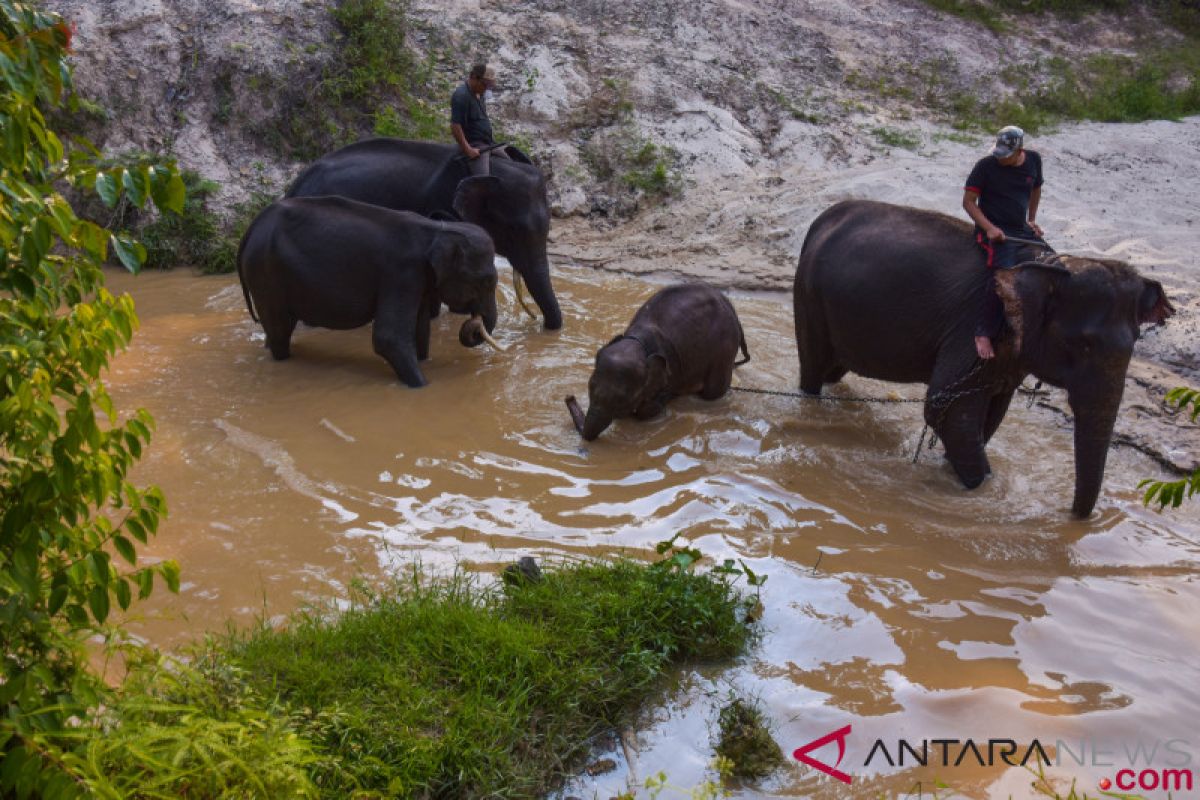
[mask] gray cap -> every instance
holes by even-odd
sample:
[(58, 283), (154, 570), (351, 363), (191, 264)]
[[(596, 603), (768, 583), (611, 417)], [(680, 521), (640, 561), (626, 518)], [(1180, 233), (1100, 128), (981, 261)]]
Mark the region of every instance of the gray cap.
[(992, 153), (996, 158), (1008, 158), (1023, 147), (1024, 130), (1016, 126), (1006, 126), (999, 131)]

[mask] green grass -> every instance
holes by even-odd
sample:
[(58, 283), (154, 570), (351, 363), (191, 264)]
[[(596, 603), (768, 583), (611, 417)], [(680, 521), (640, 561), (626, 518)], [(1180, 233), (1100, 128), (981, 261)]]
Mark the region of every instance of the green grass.
[(359, 796), (526, 797), (545, 792), (576, 767), (596, 735), (627, 723), (640, 705), (662, 690), (664, 676), (678, 663), (730, 659), (744, 648), (750, 634), (742, 619), (744, 603), (725, 580), (661, 566), (620, 561), (574, 563), (547, 572), (543, 581), (488, 590), (463, 575), (430, 583), (415, 577), (332, 618), (309, 613), (282, 630), (262, 628), (233, 637), (221, 647), (222, 657), (243, 674), (252, 693), (274, 696), (321, 756), (312, 774), (324, 797), (345, 797), (358, 790)]
[(920, 146), (921, 140), (919, 135), (886, 126), (872, 128), (871, 132), (879, 142), (889, 147), (915, 150)]

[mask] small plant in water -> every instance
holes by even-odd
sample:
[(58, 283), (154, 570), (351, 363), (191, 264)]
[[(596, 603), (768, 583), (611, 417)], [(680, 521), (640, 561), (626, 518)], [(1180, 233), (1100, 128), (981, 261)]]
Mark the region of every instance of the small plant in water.
[(764, 778), (786, 763), (783, 753), (771, 735), (763, 712), (759, 703), (731, 695), (730, 701), (719, 711), (718, 724), (719, 735), (715, 750), (718, 756), (728, 762), (730, 767), (729, 773), (732, 777), (754, 780)]

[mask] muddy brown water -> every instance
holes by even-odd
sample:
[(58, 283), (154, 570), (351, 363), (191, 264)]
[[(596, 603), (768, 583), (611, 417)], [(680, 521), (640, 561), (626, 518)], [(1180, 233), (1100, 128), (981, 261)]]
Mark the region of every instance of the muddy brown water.
[[(288, 362), (272, 361), (233, 277), (110, 273), (110, 288), (133, 294), (142, 325), (131, 348), (114, 362), (109, 382), (119, 408), (147, 407), (159, 428), (134, 477), (163, 487), (171, 514), (144, 555), (181, 561), (184, 581), (178, 597), (161, 592), (137, 607), (132, 629), (168, 648), (263, 614), (279, 619), (304, 603), (342, 595), (355, 577), (377, 579), (419, 559), (428, 569), (492, 569), (525, 553), (545, 557), (622, 551), (643, 556), (677, 531), (714, 559), (738, 558), (765, 575), (763, 636), (749, 657), (729, 670), (696, 672), (615, 754), (622, 769), (571, 786), (579, 797), (607, 796), (662, 769), (679, 785), (695, 785), (705, 775), (715, 705), (732, 688), (761, 698), (784, 752), (850, 724), (843, 770), (856, 777), (852, 786), (794, 767), (740, 796), (893, 796), (936, 778), (967, 796), (1027, 797), (1028, 775), (1018, 768), (980, 768), (972, 754), (957, 766), (894, 767), (879, 755), (863, 766), (873, 742), (882, 737), (895, 759), (898, 739), (1012, 739), (1070, 748), (1062, 767), (1052, 771), (1090, 790), (1129, 762), (1122, 748), (1157, 746), (1154, 768), (1178, 766), (1180, 749), (1200, 771), (1200, 524), (1194, 509), (1160, 515), (1140, 507), (1136, 484), (1158, 469), (1136, 452), (1114, 448), (1097, 512), (1088, 521), (1071, 520), (1072, 431), (1053, 414), (1016, 402), (990, 448), (995, 477), (974, 493), (963, 491), (935, 450), (910, 463), (921, 427), (919, 405), (821, 404), (735, 392), (716, 402), (682, 399), (652, 422), (619, 421), (595, 443), (580, 442), (561, 399), (572, 392), (583, 400), (595, 350), (623, 327), (655, 284), (563, 266), (556, 279), (567, 327), (551, 334), (516, 309), (502, 269), (502, 314), (497, 336), (510, 352), (461, 348), (455, 336), (463, 318), (445, 312), (435, 325), (425, 389), (407, 390), (372, 351), (369, 328), (346, 332), (300, 328)], [(788, 298), (734, 294), (754, 360), (738, 371), (734, 385), (791, 389), (798, 375)], [(919, 397), (923, 387), (887, 385), (851, 376), (834, 394)], [(838, 756), (832, 743), (812, 755), (833, 764)]]

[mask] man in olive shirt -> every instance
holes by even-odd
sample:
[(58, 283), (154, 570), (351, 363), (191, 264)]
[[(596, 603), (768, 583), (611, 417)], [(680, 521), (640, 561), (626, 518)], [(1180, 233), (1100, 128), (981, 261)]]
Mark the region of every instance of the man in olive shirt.
[(484, 64), (477, 64), (472, 67), (466, 80), (454, 92), (451, 99), (451, 132), (462, 153), (468, 160), (468, 165), (471, 175), (488, 175), (490, 171), (490, 157), (493, 153), (498, 157), (508, 158), (502, 149), (480, 152), (486, 148), (495, 144), (491, 124), (487, 113), (486, 102), (495, 83), (495, 71)]
[(996, 294), (993, 270), (1015, 266), (1019, 258), (1030, 259), (1037, 254), (1028, 252), (1028, 245), (1010, 241), (1008, 237), (1042, 242), (1043, 230), (1035, 223), (1043, 181), (1041, 156), (1023, 147), (1024, 132), (1016, 126), (1007, 126), (999, 132), (992, 153), (977, 162), (966, 182), (962, 204), (965, 211), (976, 224), (976, 240), (986, 253), (989, 272), (985, 303), (975, 337), (976, 353), (984, 360), (994, 357), (992, 341), (1003, 325), (1003, 309)]

